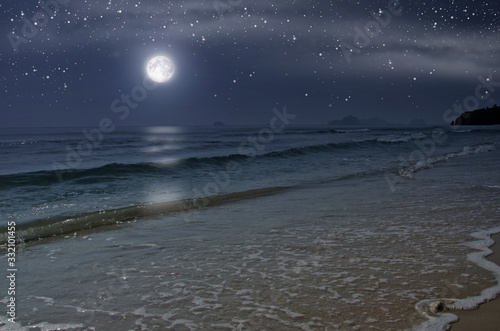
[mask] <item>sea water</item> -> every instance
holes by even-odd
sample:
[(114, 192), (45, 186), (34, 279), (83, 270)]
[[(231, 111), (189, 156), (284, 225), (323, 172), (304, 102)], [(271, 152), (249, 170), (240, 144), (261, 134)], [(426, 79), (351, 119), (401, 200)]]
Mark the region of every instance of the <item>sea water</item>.
[[(498, 171), (500, 132), (497, 127), (425, 128), (362, 128), (288, 127), (280, 133), (263, 135), (260, 127), (155, 127), (147, 128), (119, 128), (113, 133), (92, 138), (81, 129), (2, 129), (0, 136), (0, 166), (1, 220), (16, 223), (17, 238), (16, 323), (9, 322), (5, 313), (0, 318), (2, 330), (40, 329), (107, 330), (173, 329), (178, 330), (367, 330), (401, 330), (441, 324), (450, 317), (428, 308), (440, 299), (460, 299), (479, 296), (483, 290), (497, 286), (497, 274), (477, 266), (478, 260), (466, 258), (478, 250), (466, 244), (476, 240), (471, 234), (483, 231), (483, 243), (489, 233), (500, 231), (500, 175)], [(0, 283), (6, 294), (7, 281), (4, 277)], [(7, 254), (0, 259), (7, 270)], [(10, 298), (4, 294), (5, 312)]]

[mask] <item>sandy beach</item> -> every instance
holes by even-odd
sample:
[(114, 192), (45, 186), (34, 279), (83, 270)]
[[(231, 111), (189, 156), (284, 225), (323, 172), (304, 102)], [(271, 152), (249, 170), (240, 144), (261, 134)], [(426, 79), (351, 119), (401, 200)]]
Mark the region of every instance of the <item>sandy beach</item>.
[[(467, 311), (453, 311), (453, 314), (457, 315), (460, 320), (456, 323), (452, 325), (452, 331), (468, 331), (472, 330), (493, 331), (498, 331), (500, 328), (500, 301), (498, 297), (494, 300), (480, 305), (479, 309)], [(495, 240), (495, 244), (491, 248), (494, 253), (486, 258), (491, 261), (500, 266), (500, 234), (496, 234), (491, 237)]]

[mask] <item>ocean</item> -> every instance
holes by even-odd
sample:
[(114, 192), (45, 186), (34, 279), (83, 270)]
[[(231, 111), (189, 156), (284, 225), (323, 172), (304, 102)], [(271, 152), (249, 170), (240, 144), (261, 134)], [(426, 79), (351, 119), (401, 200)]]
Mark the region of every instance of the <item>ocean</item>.
[[(500, 232), (500, 127), (396, 127), (384, 128), (275, 125), (273, 121), (264, 126), (170, 127), (119, 127), (108, 130), (77, 128), (1, 128), (0, 133), (0, 218), (4, 223), (0, 263), (11, 278), (1, 277), (0, 285), (5, 313), (0, 314), (1, 330), (369, 330), (442, 329), (454, 320), (452, 308), (471, 308), (499, 292), (500, 273), (494, 268), (481, 267), (491, 234)], [(10, 265), (12, 255), (15, 240), (15, 263)], [(7, 294), (14, 283), (15, 294)]]

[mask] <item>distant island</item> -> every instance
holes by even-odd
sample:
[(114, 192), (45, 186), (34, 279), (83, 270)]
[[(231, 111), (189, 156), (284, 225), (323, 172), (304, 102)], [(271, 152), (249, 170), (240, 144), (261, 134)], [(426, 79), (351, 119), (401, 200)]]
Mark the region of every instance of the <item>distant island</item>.
[(225, 123), (221, 121), (215, 121), (213, 124), (213, 126), (225, 126)]
[[(406, 126), (401, 123), (393, 123), (377, 117), (366, 119), (360, 119), (355, 116), (347, 116), (340, 120), (333, 120), (328, 122), (328, 125), (333, 126), (359, 126), (382, 127), (390, 127), (394, 126), (397, 127)], [(428, 126), (424, 119), (412, 119), (408, 124), (408, 126)]]
[(451, 122), (451, 125), (500, 125), (500, 106), (495, 105), (491, 108), (484, 108), (462, 113), (456, 120)]

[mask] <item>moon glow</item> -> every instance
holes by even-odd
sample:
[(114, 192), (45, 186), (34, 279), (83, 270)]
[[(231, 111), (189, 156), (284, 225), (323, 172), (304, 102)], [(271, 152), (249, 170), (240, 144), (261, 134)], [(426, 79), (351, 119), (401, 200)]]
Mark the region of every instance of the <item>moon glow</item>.
[(174, 70), (174, 66), (171, 60), (164, 56), (156, 56), (149, 61), (146, 68), (149, 78), (155, 82), (159, 83), (163, 83), (167, 81), (172, 77)]

